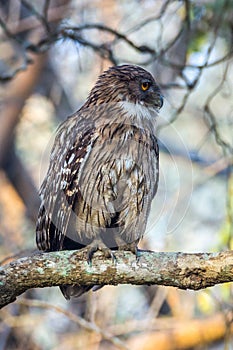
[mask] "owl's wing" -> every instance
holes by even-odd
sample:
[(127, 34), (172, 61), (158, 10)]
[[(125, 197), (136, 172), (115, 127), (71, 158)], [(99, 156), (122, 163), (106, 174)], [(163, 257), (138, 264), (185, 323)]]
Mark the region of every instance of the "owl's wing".
[[(36, 240), (39, 249), (44, 250), (51, 251), (69, 248), (69, 238), (65, 237), (74, 202), (79, 194), (76, 179), (82, 163), (94, 141), (94, 136), (95, 128), (92, 121), (75, 115), (69, 119), (69, 123), (65, 122), (60, 127), (57, 134), (51, 154), (48, 172), (40, 190), (41, 202), (38, 218), (36, 232)], [(81, 248), (81, 244), (73, 245), (76, 243), (72, 241), (72, 249)], [(64, 247), (64, 238), (66, 242), (67, 247)]]
[(156, 193), (158, 186), (158, 182), (159, 174), (158, 170), (159, 164), (159, 152), (156, 138), (152, 135), (146, 139), (147, 142), (143, 145), (139, 142), (134, 146), (138, 146), (137, 152), (130, 152), (136, 156), (129, 159), (122, 159), (122, 166), (123, 170), (119, 179), (118, 186), (118, 201), (114, 201), (120, 209), (118, 212), (117, 222), (121, 228), (121, 235), (127, 243), (135, 242), (139, 239), (141, 239), (145, 231), (152, 200)]
[(154, 164), (155, 177), (154, 175), (155, 180), (153, 184), (152, 199), (153, 199), (156, 194), (157, 190), (158, 190), (159, 174), (159, 146), (157, 140), (157, 138), (153, 135), (151, 135), (152, 145), (152, 150), (154, 158), (153, 166)]

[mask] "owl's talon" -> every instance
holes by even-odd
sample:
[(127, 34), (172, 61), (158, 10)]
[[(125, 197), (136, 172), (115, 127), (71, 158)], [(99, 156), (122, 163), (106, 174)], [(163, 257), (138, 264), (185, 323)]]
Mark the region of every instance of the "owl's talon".
[(99, 248), (95, 245), (89, 244), (91, 245), (89, 245), (85, 248), (87, 251), (87, 262), (90, 266), (92, 263), (92, 259), (94, 254), (98, 249)]
[(136, 263), (139, 264), (140, 260), (140, 252), (136, 246), (135, 252), (136, 258)]
[(135, 254), (137, 260), (140, 256), (140, 252), (137, 247), (137, 242), (138, 244), (137, 240), (136, 242), (129, 243), (125, 243), (125, 244), (119, 246), (118, 249), (118, 250), (123, 251), (130, 251), (134, 254)]
[(130, 250), (128, 245), (127, 244), (123, 244), (123, 245), (118, 246), (118, 250), (121, 251), (129, 251)]
[(87, 261), (89, 265), (91, 265), (93, 256), (96, 251), (98, 251), (98, 250), (103, 252), (105, 258), (111, 258), (113, 263), (115, 263), (116, 262), (116, 258), (111, 249), (106, 246), (101, 240), (97, 239), (92, 242), (92, 243), (87, 246), (86, 245), (87, 253)]
[(117, 263), (117, 259), (115, 255), (113, 255), (115, 254), (111, 252), (111, 256), (112, 262), (114, 265)]
[(116, 258), (114, 254), (111, 250), (112, 249), (110, 249), (106, 247), (107, 248), (99, 248), (99, 250), (103, 252), (106, 259), (107, 258), (111, 258), (113, 264), (115, 264), (117, 259)]

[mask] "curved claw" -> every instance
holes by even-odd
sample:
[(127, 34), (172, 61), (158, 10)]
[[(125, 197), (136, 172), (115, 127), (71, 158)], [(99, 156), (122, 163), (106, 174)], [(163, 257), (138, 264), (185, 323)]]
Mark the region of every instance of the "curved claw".
[(115, 264), (117, 263), (117, 259), (113, 252), (111, 250), (111, 255), (112, 263)]
[(87, 246), (86, 245), (87, 253), (87, 261), (89, 265), (91, 265), (92, 259), (93, 256), (95, 252), (99, 250), (103, 252), (104, 256), (107, 258), (111, 258), (113, 263), (114, 263), (116, 262), (116, 258), (111, 249), (106, 246), (100, 239), (96, 239)]
[(140, 256), (140, 251), (139, 251), (137, 246), (137, 242), (133, 242), (131, 243), (126, 243), (122, 245), (121, 245), (117, 248), (122, 251), (130, 251), (134, 254), (135, 254), (137, 260)]

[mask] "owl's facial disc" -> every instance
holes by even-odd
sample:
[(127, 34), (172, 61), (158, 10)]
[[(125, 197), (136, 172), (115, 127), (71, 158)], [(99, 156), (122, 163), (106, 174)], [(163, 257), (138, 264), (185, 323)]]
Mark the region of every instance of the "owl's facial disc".
[(135, 81), (135, 83), (134, 87), (135, 91), (136, 99), (140, 104), (147, 105), (154, 108), (159, 109), (163, 106), (163, 97), (159, 88), (155, 81), (151, 79), (139, 79), (139, 81)]

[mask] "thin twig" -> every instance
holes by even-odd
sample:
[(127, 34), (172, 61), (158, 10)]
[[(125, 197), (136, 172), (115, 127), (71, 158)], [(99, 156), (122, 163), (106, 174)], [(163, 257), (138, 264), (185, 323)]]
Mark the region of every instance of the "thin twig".
[(117, 348), (125, 350), (129, 350), (129, 349), (120, 339), (108, 332), (103, 330), (95, 324), (87, 321), (81, 317), (70, 312), (56, 305), (47, 303), (39, 300), (38, 300), (21, 299), (17, 301), (18, 304), (23, 305), (51, 310), (53, 310), (64, 315), (72, 321), (81, 327), (89, 331), (95, 332), (96, 333), (100, 335), (103, 339), (107, 340), (117, 347)]

